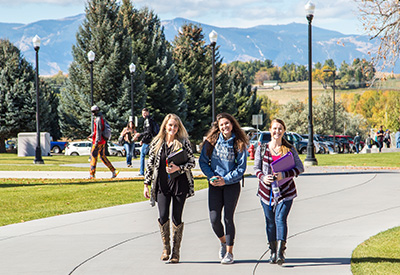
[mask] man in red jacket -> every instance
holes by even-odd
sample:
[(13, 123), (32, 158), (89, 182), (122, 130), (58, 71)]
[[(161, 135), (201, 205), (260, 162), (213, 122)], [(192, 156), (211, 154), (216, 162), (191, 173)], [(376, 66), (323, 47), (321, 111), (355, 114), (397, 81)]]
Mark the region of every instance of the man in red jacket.
[(108, 159), (105, 154), (105, 149), (106, 141), (103, 136), (103, 132), (105, 128), (105, 123), (102, 115), (100, 111), (98, 106), (95, 105), (91, 107), (91, 111), (94, 117), (94, 121), (93, 130), (92, 137), (91, 135), (93, 145), (91, 150), (90, 171), (90, 178), (93, 179), (95, 178), (95, 175), (98, 157), (100, 154), (100, 158), (105, 165), (109, 168), (112, 173), (112, 178), (114, 178), (118, 175), (119, 171), (116, 170)]

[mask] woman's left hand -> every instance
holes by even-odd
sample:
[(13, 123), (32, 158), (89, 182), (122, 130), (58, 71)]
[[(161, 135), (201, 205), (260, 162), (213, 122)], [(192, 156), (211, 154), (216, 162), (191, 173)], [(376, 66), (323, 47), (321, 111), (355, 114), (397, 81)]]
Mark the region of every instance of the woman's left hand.
[(173, 163), (169, 164), (166, 168), (166, 172), (169, 174), (171, 174), (177, 171), (180, 171), (181, 170), (179, 166), (178, 166)]

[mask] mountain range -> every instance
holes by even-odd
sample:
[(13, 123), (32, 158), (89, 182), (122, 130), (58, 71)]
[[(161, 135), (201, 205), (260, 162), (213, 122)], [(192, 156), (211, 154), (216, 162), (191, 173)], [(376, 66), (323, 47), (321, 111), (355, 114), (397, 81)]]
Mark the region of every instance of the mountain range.
[[(165, 20), (161, 22), (164, 28), (166, 39), (171, 42), (178, 33), (180, 27), (186, 23), (191, 23), (202, 27), (205, 40), (209, 43), (208, 34), (214, 29), (218, 34), (217, 46), (219, 46), (219, 53), (225, 63), (229, 63), (236, 60), (243, 61), (271, 59), (275, 65), (281, 66), (287, 63), (308, 65), (308, 24), (293, 23), (284, 25), (264, 25), (248, 28), (222, 28), (204, 24), (182, 18), (176, 18), (172, 20)], [(85, 13), (79, 15), (56, 20), (43, 20), (27, 24), (7, 23), (0, 23), (0, 38), (9, 40), (20, 49), (24, 57), (34, 65), (35, 53), (32, 43), (32, 39), (36, 34), (42, 39), (39, 55), (39, 70), (41, 75), (54, 75), (59, 71), (68, 72), (68, 67), (72, 60), (72, 46), (76, 41), (76, 34), (85, 17)], [(339, 32), (312, 26), (312, 57), (313, 63), (319, 62), (323, 63), (328, 59), (333, 59), (338, 68), (343, 61), (351, 65), (354, 58), (369, 58), (368, 51), (374, 52), (378, 45), (378, 41), (370, 41), (369, 36), (359, 35), (346, 35)]]

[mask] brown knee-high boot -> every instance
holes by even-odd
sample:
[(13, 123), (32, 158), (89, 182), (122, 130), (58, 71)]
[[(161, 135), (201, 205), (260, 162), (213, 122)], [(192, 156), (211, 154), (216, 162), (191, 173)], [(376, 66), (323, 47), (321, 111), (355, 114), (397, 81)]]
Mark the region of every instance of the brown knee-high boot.
[(159, 225), (162, 239), (163, 245), (163, 251), (161, 256), (161, 260), (166, 261), (168, 260), (171, 252), (170, 239), (170, 220), (169, 220), (162, 225), (161, 224), (159, 220)]
[(173, 244), (172, 253), (170, 261), (172, 263), (177, 263), (179, 262), (180, 254), (180, 249), (183, 233), (184, 223), (182, 222), (181, 224), (177, 226), (173, 223), (172, 224), (173, 240)]

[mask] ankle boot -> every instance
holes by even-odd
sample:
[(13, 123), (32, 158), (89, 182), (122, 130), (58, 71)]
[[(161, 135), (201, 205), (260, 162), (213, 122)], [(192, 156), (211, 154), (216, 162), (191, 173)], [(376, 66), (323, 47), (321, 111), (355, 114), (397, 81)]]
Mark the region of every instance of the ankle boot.
[(173, 242), (172, 254), (170, 260), (171, 263), (177, 263), (179, 262), (180, 254), (180, 247), (183, 234), (184, 223), (182, 222), (181, 224), (177, 226), (173, 223), (172, 222)]
[(286, 241), (280, 240), (278, 240), (277, 243), (277, 259), (276, 261), (278, 265), (282, 265), (285, 261), (284, 252), (286, 248)]
[(269, 245), (270, 250), (271, 254), (270, 260), (270, 264), (276, 264), (277, 258), (277, 241), (272, 241), (274, 242), (270, 242)]
[(163, 245), (163, 251), (161, 256), (161, 260), (166, 261), (168, 260), (171, 252), (170, 239), (170, 222), (169, 220), (162, 225), (161, 224), (159, 220), (159, 223), (160, 231), (162, 239)]

